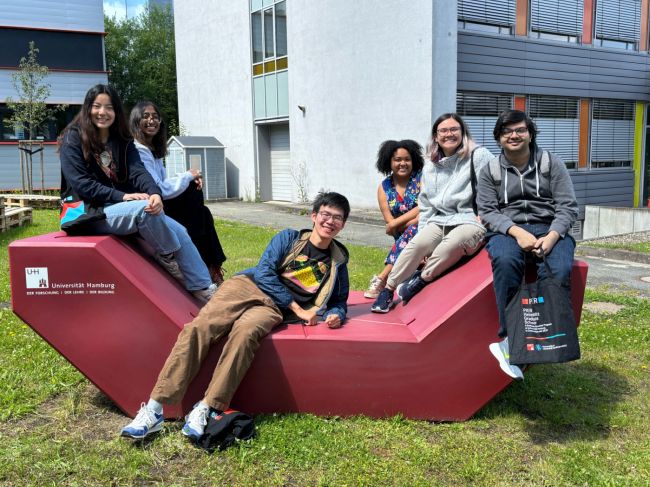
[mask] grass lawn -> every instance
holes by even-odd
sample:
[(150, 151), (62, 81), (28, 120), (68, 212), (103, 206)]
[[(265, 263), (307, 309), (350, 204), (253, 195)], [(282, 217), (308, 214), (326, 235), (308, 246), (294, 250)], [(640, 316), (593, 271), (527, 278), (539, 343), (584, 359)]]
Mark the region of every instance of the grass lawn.
[[(167, 423), (161, 434), (146, 443), (134, 443), (118, 438), (118, 431), (128, 421), (99, 391), (7, 309), (10, 295), (6, 246), (12, 240), (57, 229), (56, 212), (36, 210), (34, 225), (0, 234), (0, 421), (0, 484), (7, 485), (334, 485), (550, 485), (650, 485), (650, 302), (630, 294), (615, 294), (589, 288), (585, 302), (611, 302), (622, 306), (614, 315), (584, 311), (580, 332), (584, 358), (569, 364), (533, 367), (523, 383), (514, 383), (465, 423), (435, 423), (407, 420), (400, 417), (378, 420), (362, 417), (326, 418), (303, 414), (257, 416), (258, 438), (210, 456), (190, 445), (180, 433), (181, 423)], [(228, 258), (227, 269), (232, 273), (254, 263), (274, 231), (219, 220), (216, 225)], [(385, 254), (379, 249), (350, 246), (351, 257), (350, 272), (352, 289), (363, 289)]]
[(635, 252), (650, 253), (650, 242), (639, 242), (637, 243), (589, 243), (588, 245), (592, 247), (608, 248), (615, 249), (619, 249), (631, 251)]

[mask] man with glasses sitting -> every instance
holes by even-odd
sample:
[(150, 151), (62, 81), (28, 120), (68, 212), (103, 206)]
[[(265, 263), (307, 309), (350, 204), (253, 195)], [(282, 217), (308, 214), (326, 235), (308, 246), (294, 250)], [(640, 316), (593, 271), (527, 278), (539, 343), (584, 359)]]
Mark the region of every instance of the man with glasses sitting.
[(344, 226), (350, 211), (349, 201), (337, 192), (319, 193), (314, 203), (311, 215), (313, 229), (298, 231), (290, 229), (281, 231), (268, 244), (257, 265), (225, 281), (212, 298), (201, 310), (197, 317), (182, 330), (160, 374), (147, 403), (143, 404), (134, 420), (122, 429), (121, 436), (140, 439), (161, 429), (163, 422), (163, 404), (179, 404), (208, 353), (210, 346), (222, 337), (228, 337), (203, 399), (197, 403), (187, 417), (182, 432), (196, 443), (203, 435), (210, 410), (222, 412), (228, 408), (235, 392), (251, 363), (262, 339), (277, 325), (285, 321), (299, 321), (310, 327), (316, 325), (320, 316), (329, 328), (341, 328), (346, 316), (349, 287), (347, 266), (349, 251), (335, 239)]
[[(571, 179), (564, 163), (555, 155), (541, 149), (535, 143), (537, 132), (535, 124), (524, 112), (517, 110), (507, 110), (498, 117), (493, 133), (495, 139), (502, 149), (502, 153), (485, 166), (479, 175), (477, 200), (479, 215), (488, 232), (487, 250), (491, 259), (494, 287), (499, 317), (499, 336), (504, 340), (490, 345), (490, 350), (497, 359), (502, 370), (514, 379), (524, 379), (520, 368), (509, 363), (509, 350), (505, 318), (505, 309), (510, 298), (517, 290), (523, 278), (526, 255), (531, 252), (539, 256), (545, 255), (554, 277), (562, 281), (568, 293), (576, 241), (568, 233), (578, 214), (578, 208)], [(546, 278), (546, 270), (540, 258), (538, 262), (538, 279)]]

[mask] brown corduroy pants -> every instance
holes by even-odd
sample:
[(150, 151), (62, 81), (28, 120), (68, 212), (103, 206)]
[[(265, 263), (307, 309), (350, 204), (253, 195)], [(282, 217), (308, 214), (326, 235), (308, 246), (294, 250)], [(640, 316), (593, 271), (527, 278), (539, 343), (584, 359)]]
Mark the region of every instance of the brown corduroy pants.
[(197, 373), (211, 346), (224, 335), (228, 337), (203, 399), (211, 407), (222, 410), (227, 409), (238, 386), (248, 370), (261, 341), (274, 327), (283, 321), (282, 313), (269, 297), (260, 290), (248, 277), (239, 275), (225, 281), (212, 298), (201, 310), (196, 318), (183, 328), (160, 374), (150, 397), (163, 404), (175, 404), (181, 401), (190, 383)]

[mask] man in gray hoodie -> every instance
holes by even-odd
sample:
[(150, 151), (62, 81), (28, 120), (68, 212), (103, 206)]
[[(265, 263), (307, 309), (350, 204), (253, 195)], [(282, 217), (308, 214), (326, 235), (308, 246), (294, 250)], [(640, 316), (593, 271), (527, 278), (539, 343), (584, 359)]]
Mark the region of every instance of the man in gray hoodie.
[[(561, 280), (569, 293), (570, 275), (576, 243), (568, 233), (578, 214), (578, 208), (571, 179), (564, 163), (555, 155), (541, 149), (535, 143), (537, 131), (535, 124), (524, 112), (517, 110), (507, 110), (498, 117), (493, 133), (495, 139), (502, 149), (502, 153), (482, 169), (478, 183), (477, 201), (480, 218), (488, 231), (487, 249), (491, 259), (494, 285), (500, 324), (498, 334), (504, 340), (490, 345), (490, 350), (499, 362), (501, 369), (513, 378), (524, 379), (520, 368), (509, 363), (509, 354), (505, 316), (506, 305), (521, 283), (525, 268), (526, 255), (531, 252), (539, 257), (544, 255), (555, 278)], [(538, 278), (543, 279), (548, 276), (541, 260), (537, 259)]]

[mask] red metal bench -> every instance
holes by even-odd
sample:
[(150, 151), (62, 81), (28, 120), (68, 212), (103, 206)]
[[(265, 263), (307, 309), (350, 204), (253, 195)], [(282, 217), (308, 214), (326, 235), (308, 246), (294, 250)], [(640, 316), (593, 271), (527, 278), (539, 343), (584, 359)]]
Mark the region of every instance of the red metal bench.
[[(406, 306), (400, 305), (386, 315), (370, 314), (371, 300), (364, 299), (361, 292), (350, 293), (348, 321), (342, 329), (332, 331), (325, 326), (281, 325), (264, 340), (247, 375), (233, 401), (233, 407), (252, 413), (295, 412), (345, 416), (359, 414), (378, 417), (400, 414), (410, 418), (438, 420), (467, 420), (511, 382), (488, 351), (488, 344), (496, 340), (497, 318), (489, 259), (485, 251), (427, 287)], [(12, 242), (9, 247), (13, 311), (18, 315), (131, 417), (151, 391), (159, 372), (183, 325), (192, 320), (198, 310), (195, 300), (149, 258), (124, 240), (111, 236), (69, 237), (59, 232)], [(218, 344), (211, 352), (180, 406), (166, 408), (166, 416), (181, 416), (202, 396), (222, 347)], [(588, 265), (575, 261), (572, 277), (572, 301), (577, 323), (580, 319)]]

